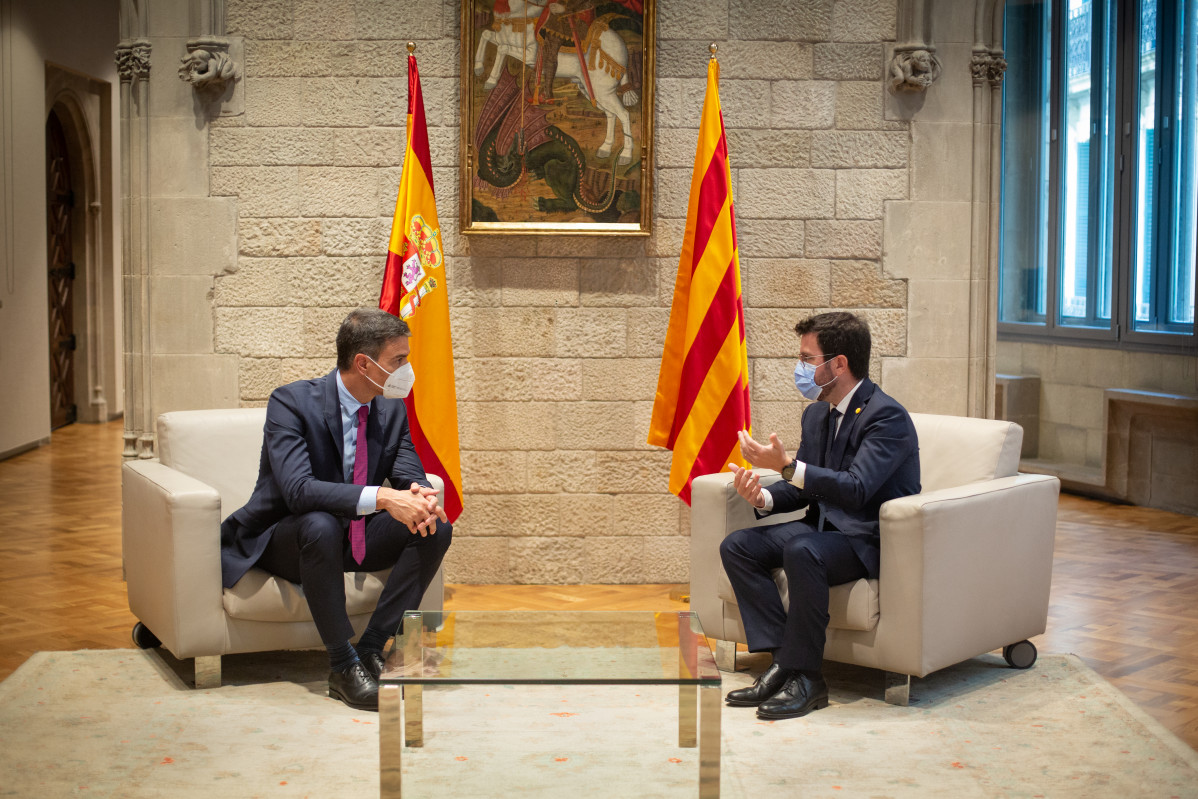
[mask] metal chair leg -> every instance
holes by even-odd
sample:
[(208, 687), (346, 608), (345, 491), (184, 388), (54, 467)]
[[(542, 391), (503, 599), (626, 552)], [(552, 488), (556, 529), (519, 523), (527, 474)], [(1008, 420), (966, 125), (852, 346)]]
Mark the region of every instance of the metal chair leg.
[(195, 688), (200, 689), (220, 688), (221, 684), (221, 656), (203, 656), (194, 658), (195, 680)]
[(911, 679), (909, 675), (885, 671), (885, 699), (887, 703), (904, 707), (909, 705)]
[(716, 645), (715, 659), (718, 670), (725, 672), (735, 672), (736, 668), (736, 643), (732, 641), (717, 640)]

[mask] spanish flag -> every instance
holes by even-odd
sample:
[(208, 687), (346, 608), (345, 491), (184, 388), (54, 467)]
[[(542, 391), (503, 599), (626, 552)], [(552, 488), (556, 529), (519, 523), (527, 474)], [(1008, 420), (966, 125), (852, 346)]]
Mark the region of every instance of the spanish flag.
[(439, 475), (446, 483), (443, 504), (450, 522), (456, 520), (463, 508), (456, 396), (445, 267), (434, 194), (424, 106), (415, 56), (409, 53), (407, 141), (379, 307), (407, 321), (412, 329), (410, 362), (416, 375), (415, 385), (405, 401), (412, 441), (426, 471)]
[(739, 451), (737, 431), (751, 428), (746, 339), (727, 147), (718, 94), (719, 66), (713, 55), (709, 62), (707, 84), (690, 193), (686, 227), (647, 443), (673, 450), (669, 489), (690, 505), (691, 480), (698, 475), (723, 471), (730, 461), (747, 467)]

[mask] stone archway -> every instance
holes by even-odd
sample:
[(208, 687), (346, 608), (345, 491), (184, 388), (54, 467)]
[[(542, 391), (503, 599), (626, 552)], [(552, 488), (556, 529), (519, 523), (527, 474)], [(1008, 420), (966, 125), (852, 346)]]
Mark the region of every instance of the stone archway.
[(118, 278), (111, 236), (113, 211), (104, 201), (112, 196), (112, 144), (105, 130), (111, 87), (107, 84), (49, 64), (46, 68), (46, 117), (60, 128), (66, 155), (66, 167), (71, 176), (72, 204), (69, 227), (59, 232), (70, 251), (74, 274), (74, 287), (69, 309), (74, 319), (74, 360), (73, 389), (79, 422), (104, 422), (120, 414), (119, 334), (120, 316)]

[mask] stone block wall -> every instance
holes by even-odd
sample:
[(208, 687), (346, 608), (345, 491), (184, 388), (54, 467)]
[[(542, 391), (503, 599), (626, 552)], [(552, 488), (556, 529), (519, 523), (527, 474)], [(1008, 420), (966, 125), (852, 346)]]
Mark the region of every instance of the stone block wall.
[(1040, 419), (1038, 460), (1097, 471), (1102, 467), (1107, 434), (1104, 393), (1106, 389), (1126, 389), (1184, 395), (1198, 396), (1198, 359), (1188, 356), (1012, 341), (1000, 341), (998, 345), (998, 371), (1009, 374), (1040, 377), (1039, 415)]
[(228, 33), (245, 41), (244, 114), (212, 120), (209, 137), (211, 195), (237, 198), (237, 270), (216, 277), (213, 301), (215, 351), (238, 358), (241, 404), (261, 405), (276, 385), (332, 369), (335, 327), (350, 308), (377, 302), (404, 147), (406, 100), (406, 39), (417, 41), (451, 302), (466, 503), (445, 568), (450, 582), (609, 583), (680, 582), (688, 580), (688, 509), (666, 490), (670, 453), (645, 444), (680, 249), (711, 40), (720, 43), (721, 97), (730, 153), (747, 322), (755, 429), (797, 447), (802, 406), (790, 376), (799, 349), (793, 323), (814, 311), (849, 308), (869, 318), (875, 336), (873, 377), (880, 380), (885, 362), (907, 356), (908, 284), (883, 267), (884, 220), (888, 201), (909, 200), (910, 123), (885, 112), (884, 62), (895, 35), (895, 0), (659, 0), (653, 234), (647, 237), (465, 237), (458, 231), (459, 2), (455, 0), (228, 0)]

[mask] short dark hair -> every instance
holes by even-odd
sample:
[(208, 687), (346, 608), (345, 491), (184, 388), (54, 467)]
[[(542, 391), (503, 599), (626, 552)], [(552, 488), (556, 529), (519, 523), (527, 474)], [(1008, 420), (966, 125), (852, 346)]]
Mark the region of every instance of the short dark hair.
[(341, 324), (336, 338), (338, 370), (347, 371), (351, 368), (355, 354), (362, 353), (376, 360), (385, 345), (396, 338), (410, 336), (411, 332), (406, 322), (383, 310), (375, 308), (358, 308), (348, 314)]
[(801, 337), (809, 333), (815, 333), (818, 344), (823, 353), (828, 356), (843, 355), (847, 358), (849, 371), (858, 379), (868, 376), (871, 347), (871, 333), (865, 320), (851, 313), (845, 312), (829, 312), (808, 317), (795, 325), (795, 332)]

